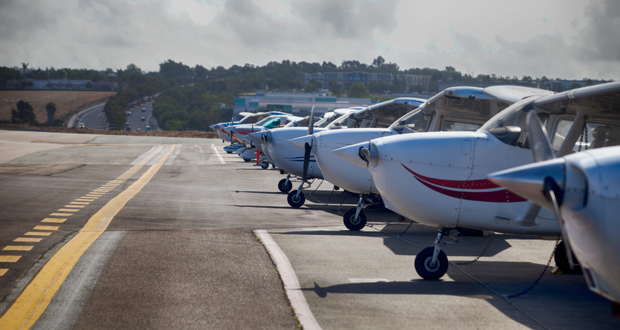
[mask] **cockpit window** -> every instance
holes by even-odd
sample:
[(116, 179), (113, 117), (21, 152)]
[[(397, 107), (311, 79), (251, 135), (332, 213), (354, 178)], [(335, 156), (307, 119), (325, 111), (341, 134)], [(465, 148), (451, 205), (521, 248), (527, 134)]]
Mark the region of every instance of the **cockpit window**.
[[(612, 124), (608, 123), (604, 124), (592, 122), (588, 122), (580, 135), (573, 148), (573, 152), (583, 151), (590, 149), (620, 145), (620, 126), (616, 124)], [(552, 138), (552, 148), (557, 152), (564, 141), (574, 121), (572, 118), (559, 120), (554, 133)]]
[(326, 126), (329, 129), (334, 129), (347, 128), (347, 120), (350, 118), (348, 117), (352, 114), (346, 114), (339, 117)]
[(400, 134), (410, 133), (415, 132), (425, 132), (428, 130), (428, 126), (433, 116), (425, 114), (419, 110), (417, 111), (412, 111), (402, 117), (391, 125), (390, 128)]
[(443, 120), (440, 131), (476, 131), (482, 125), (477, 124), (467, 123), (454, 120)]
[(277, 118), (273, 118), (266, 121), (267, 122), (261, 125), (268, 129), (280, 127), (280, 119), (279, 117)]
[[(528, 112), (533, 109), (533, 103), (535, 99), (531, 98), (517, 102), (492, 118), (479, 129), (488, 132), (504, 143), (516, 147), (529, 149), (528, 130), (526, 123), (526, 117)], [(547, 116), (537, 111), (538, 117), (544, 116), (542, 121), (546, 123)]]

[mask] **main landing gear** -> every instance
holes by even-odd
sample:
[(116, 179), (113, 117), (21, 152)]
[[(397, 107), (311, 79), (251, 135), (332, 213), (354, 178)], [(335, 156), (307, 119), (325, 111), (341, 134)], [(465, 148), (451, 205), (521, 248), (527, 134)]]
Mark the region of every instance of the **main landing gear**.
[[(415, 268), (418, 275), (425, 279), (439, 279), (446, 273), (449, 265), (446, 254), (441, 249), (441, 244), (448, 244), (440, 242), (444, 235), (449, 233), (443, 230), (438, 230), (437, 237), (432, 247), (427, 247), (417, 254), (415, 261)], [(449, 243), (454, 243), (458, 240), (454, 237), (450, 235), (448, 237), (455, 241)]]
[(278, 189), (283, 193), (288, 193), (292, 188), (292, 183), (290, 180), (290, 174), (288, 174), (286, 178), (279, 181), (278, 185)]

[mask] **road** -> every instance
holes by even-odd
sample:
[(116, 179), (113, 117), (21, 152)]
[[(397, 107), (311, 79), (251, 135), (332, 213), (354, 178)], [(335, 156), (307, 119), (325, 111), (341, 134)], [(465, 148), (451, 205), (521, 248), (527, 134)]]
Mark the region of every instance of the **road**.
[(78, 128), (80, 124), (84, 124), (85, 128), (106, 130), (107, 119), (103, 110), (105, 103), (104, 103), (85, 111), (80, 113), (76, 118), (74, 122), (73, 127)]
[[(135, 130), (139, 129), (144, 132), (146, 126), (150, 126), (151, 130), (160, 130), (156, 120), (152, 114), (152, 108), (153, 102), (148, 102), (146, 104), (134, 107), (131, 111), (131, 116), (128, 111), (127, 116), (127, 123), (130, 123), (131, 130)], [(145, 112), (140, 111), (144, 107)], [(141, 119), (144, 118), (144, 120)]]
[(0, 136), (0, 248), (0, 328), (67, 329), (120, 329), (131, 328), (178, 329), (232, 328), (297, 329), (297, 316), (307, 329), (420, 329), (457, 327), (464, 329), (579, 329), (586, 328), (611, 329), (620, 327), (620, 320), (610, 316), (610, 303), (588, 290), (582, 275), (558, 275), (547, 272), (529, 293), (512, 299), (501, 296), (525, 291), (545, 269), (555, 242), (492, 233), (489, 237), (463, 237), (445, 249), (451, 261), (471, 261), (489, 244), (488, 252), (472, 265), (453, 265), (441, 281), (423, 281), (415, 273), (413, 262), (416, 252), (432, 243), (435, 229), (416, 224), (398, 223), (395, 214), (368, 209), (368, 220), (375, 225), (354, 233), (343, 228), (338, 210), (342, 201), (342, 213), (357, 200), (324, 182), (301, 209), (291, 209), (275, 185), (281, 177), (276, 170), (264, 170), (220, 149), (225, 145), (215, 139), (113, 136), (1, 131)]

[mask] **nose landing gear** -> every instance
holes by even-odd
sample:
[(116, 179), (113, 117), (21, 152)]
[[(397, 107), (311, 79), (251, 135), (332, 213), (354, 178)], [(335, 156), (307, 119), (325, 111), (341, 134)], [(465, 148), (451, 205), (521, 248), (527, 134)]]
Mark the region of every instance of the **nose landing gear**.
[[(415, 268), (418, 275), (425, 279), (439, 279), (447, 272), (449, 264), (446, 254), (441, 250), (442, 238), (447, 232), (439, 230), (437, 234), (437, 237), (432, 247), (427, 247), (417, 254), (415, 261)], [(448, 236), (456, 242), (457, 241), (453, 236)]]

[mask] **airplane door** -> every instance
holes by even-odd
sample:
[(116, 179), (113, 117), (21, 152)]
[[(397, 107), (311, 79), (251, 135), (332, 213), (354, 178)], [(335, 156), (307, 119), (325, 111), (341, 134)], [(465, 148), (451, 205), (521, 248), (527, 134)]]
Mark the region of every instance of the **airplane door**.
[[(460, 163), (466, 165), (467, 169), (462, 170), (468, 170), (468, 174), (469, 178), (467, 181), (475, 180), (476, 178), (472, 179), (473, 167), (474, 162), (473, 162), (475, 146), (475, 140), (472, 138), (466, 138), (461, 141), (461, 153), (457, 156), (461, 158)], [(467, 202), (466, 198), (470, 187), (466, 182), (461, 190), (462, 193), (459, 205), (457, 224), (457, 227), (463, 213), (464, 206), (463, 204)]]

